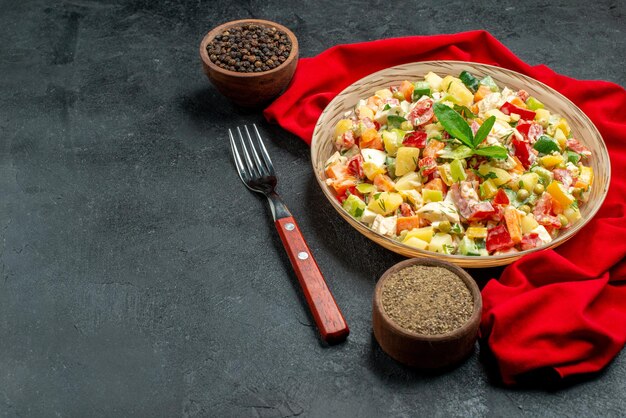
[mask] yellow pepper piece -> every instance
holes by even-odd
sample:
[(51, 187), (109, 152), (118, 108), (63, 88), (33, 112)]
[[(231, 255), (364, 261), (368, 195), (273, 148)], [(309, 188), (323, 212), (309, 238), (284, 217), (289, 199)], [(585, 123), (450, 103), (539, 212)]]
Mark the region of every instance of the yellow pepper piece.
[(569, 207), (573, 203), (575, 199), (573, 196), (566, 191), (563, 185), (556, 181), (554, 181), (547, 187), (546, 191), (565, 208)]
[(469, 227), (466, 231), (466, 236), (469, 238), (475, 239), (479, 238), (483, 238), (483, 239), (487, 237), (487, 228), (485, 227)]
[(561, 118), (556, 126), (557, 129), (561, 129), (561, 130), (566, 136), (569, 135), (571, 130), (569, 125), (565, 118)]
[(356, 112), (360, 121), (366, 118), (373, 119), (374, 117), (374, 111), (368, 107), (366, 106), (359, 106), (361, 107), (357, 108)]
[(580, 169), (580, 174), (577, 181), (575, 185), (576, 188), (586, 189), (592, 185), (594, 176), (592, 167), (582, 166)]
[(353, 123), (351, 120), (347, 119), (341, 119), (337, 124), (335, 130), (335, 136), (339, 136), (342, 135), (353, 127)]
[(556, 155), (547, 155), (541, 158), (540, 161), (543, 166), (549, 168), (551, 168), (559, 164), (563, 163), (564, 159), (562, 155), (558, 154)]
[(496, 185), (494, 184), (493, 179), (490, 178), (482, 183), (479, 188), (480, 194), (482, 199), (488, 199), (494, 196), (496, 193), (498, 189)]
[(403, 242), (406, 243), (406, 241), (412, 238), (416, 238), (426, 242), (430, 242), (434, 234), (434, 228), (431, 226), (426, 226), (428, 227), (415, 228), (408, 232)]

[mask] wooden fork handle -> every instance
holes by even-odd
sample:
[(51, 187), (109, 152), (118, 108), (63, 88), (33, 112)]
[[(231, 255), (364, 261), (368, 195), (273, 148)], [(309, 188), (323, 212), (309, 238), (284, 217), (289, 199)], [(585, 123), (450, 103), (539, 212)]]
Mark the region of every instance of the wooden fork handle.
[(330, 344), (344, 341), (349, 333), (349, 329), (343, 316), (299, 228), (292, 216), (276, 220), (275, 224), (293, 267), (295, 271), (308, 304), (316, 324), (323, 340)]

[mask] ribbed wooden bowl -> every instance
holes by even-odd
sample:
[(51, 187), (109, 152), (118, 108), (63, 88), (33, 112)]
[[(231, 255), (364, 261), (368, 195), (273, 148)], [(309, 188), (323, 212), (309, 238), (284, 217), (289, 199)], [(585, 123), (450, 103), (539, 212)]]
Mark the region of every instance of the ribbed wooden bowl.
[[(587, 116), (567, 98), (545, 84), (517, 72), (489, 65), (459, 61), (426, 61), (406, 64), (386, 69), (370, 75), (352, 84), (333, 99), (318, 119), (313, 135), (311, 147), (312, 164), (316, 178), (325, 195), (333, 207), (358, 231), (370, 239), (388, 249), (408, 257), (428, 257), (442, 259), (463, 267), (479, 268), (506, 265), (529, 253), (558, 246), (574, 236), (598, 211), (607, 194), (610, 180), (610, 163), (607, 148), (598, 130)], [(524, 90), (544, 103), (549, 111), (563, 115), (568, 121), (575, 137), (588, 147), (592, 152), (591, 163), (595, 176), (589, 201), (581, 207), (582, 220), (577, 223), (546, 246), (516, 253), (496, 256), (474, 257), (458, 255), (446, 255), (413, 248), (387, 237), (380, 235), (354, 219), (343, 209), (335, 197), (333, 191), (325, 184), (324, 163), (334, 153), (333, 134), (336, 123), (344, 117), (344, 113), (353, 109), (360, 99), (369, 97), (377, 90), (403, 81), (421, 78), (430, 71), (443, 75), (449, 74), (457, 76), (462, 70), (466, 70), (477, 76), (490, 75), (500, 86)]]

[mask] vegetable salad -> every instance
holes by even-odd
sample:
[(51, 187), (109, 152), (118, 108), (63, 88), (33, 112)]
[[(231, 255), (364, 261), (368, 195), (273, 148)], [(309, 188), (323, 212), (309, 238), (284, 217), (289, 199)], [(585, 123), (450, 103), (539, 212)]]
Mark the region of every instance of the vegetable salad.
[(579, 207), (587, 201), (593, 180), (593, 171), (589, 164), (591, 152), (575, 138), (566, 119), (549, 111), (538, 99), (521, 90), (500, 86), (489, 76), (479, 79), (464, 70), (458, 77), (447, 75), (443, 78), (431, 72), (418, 82), (404, 81), (398, 85), (376, 91), (374, 95), (362, 100), (335, 125), (335, 153), (325, 162), (326, 181), (349, 214), (378, 233), (419, 249), (448, 254), (483, 256), (521, 251), (543, 246), (581, 219)]

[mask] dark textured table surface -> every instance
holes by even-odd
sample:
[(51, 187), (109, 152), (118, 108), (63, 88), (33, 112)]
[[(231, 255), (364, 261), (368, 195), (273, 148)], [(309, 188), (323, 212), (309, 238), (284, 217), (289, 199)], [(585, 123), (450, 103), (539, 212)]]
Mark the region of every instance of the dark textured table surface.
[[(329, 207), (313, 178), (307, 146), (292, 135), (264, 123), (259, 112), (241, 112), (222, 99), (201, 72), (197, 49), (203, 34), (219, 22), (246, 17), (268, 18), (289, 26), (299, 38), (302, 56), (312, 56), (335, 44), (397, 36), (487, 29), (529, 64), (543, 63), (574, 78), (603, 79), (626, 85), (626, 7), (624, 1), (452, 1), (388, 2), (166, 1), (2, 1), (0, 21), (0, 416), (166, 416), (555, 416), (626, 415), (626, 362), (621, 355), (600, 375), (556, 390), (504, 388), (491, 379), (477, 352), (457, 369), (436, 376), (410, 372), (385, 356), (371, 335), (371, 295), (378, 276), (400, 259), (357, 234)], [(279, 190), (294, 213), (351, 327), (350, 339), (340, 346), (321, 346), (264, 201), (246, 191), (235, 174), (227, 145), (226, 128), (256, 121), (269, 138), (269, 148), (280, 176)], [(486, 271), (480, 277), (496, 276), (499, 271)]]

